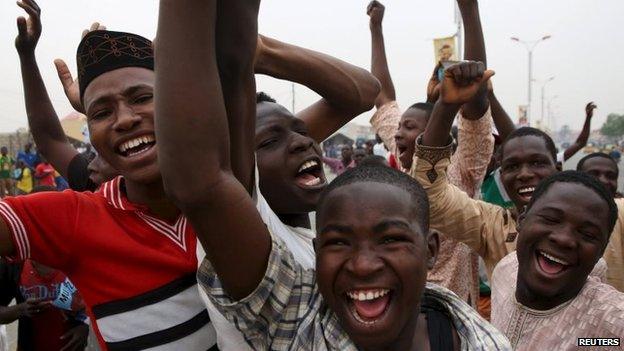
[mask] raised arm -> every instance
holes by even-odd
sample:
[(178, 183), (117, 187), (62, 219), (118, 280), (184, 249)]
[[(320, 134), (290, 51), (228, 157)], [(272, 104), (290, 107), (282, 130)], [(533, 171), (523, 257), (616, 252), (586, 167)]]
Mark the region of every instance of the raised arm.
[[(464, 45), (465, 47), (464, 60), (482, 62), (487, 69), (487, 61), (484, 37), (480, 19), (479, 9), (477, 0), (457, 0), (464, 25), (465, 40)], [(479, 92), (468, 102), (462, 108), (464, 118), (477, 119), (483, 116), (489, 106), (487, 95), (487, 86), (481, 86)]]
[(22, 0), (17, 3), (29, 15), (28, 19), (20, 16), (17, 20), (18, 34), (15, 43), (20, 60), (24, 91), (27, 116), (30, 130), (38, 150), (64, 177), (68, 177), (68, 167), (72, 159), (79, 153), (68, 140), (63, 130), (57, 115), (51, 102), (36, 61), (35, 50), (41, 34), (40, 8), (34, 0)]
[(502, 140), (506, 140), (509, 135), (514, 131), (516, 127), (510, 117), (504, 109), (499, 101), (495, 95), (491, 81), (488, 81), (488, 97), (490, 104), (492, 117), (496, 128)]
[(297, 117), (305, 122), (311, 137), (318, 142), (322, 142), (347, 123), (360, 114), (372, 108), (375, 99), (379, 91), (379, 85), (376, 79), (367, 71), (338, 59), (321, 53), (281, 42), (261, 35), (255, 72), (301, 84), (320, 94), (322, 99), (296, 114)]
[[(191, 222), (227, 293), (234, 299), (241, 299), (253, 291), (264, 275), (271, 246), (269, 234), (244, 186), (234, 176), (230, 163), (230, 146), (228, 123), (217, 63), (215, 37), (217, 0), (161, 0), (155, 52), (156, 72), (156, 124), (159, 162), (166, 191)], [(255, 83), (253, 79), (253, 64), (257, 35), (257, 18), (259, 1), (231, 0), (219, 0), (219, 14), (227, 13), (231, 17), (220, 19), (238, 21), (239, 25), (236, 31), (229, 34), (231, 40), (238, 43), (238, 51), (223, 63), (239, 81), (250, 85), (244, 88), (248, 95), (241, 103), (250, 104), (238, 110), (252, 115), (235, 117), (255, 121)]]
[(371, 72), (379, 81), (381, 85), (381, 90), (375, 101), (375, 106), (379, 108), (388, 103), (396, 100), (396, 95), (394, 85), (389, 70), (385, 48), (385, 43), (383, 33), (383, 28), (382, 24), (385, 11), (385, 6), (378, 1), (374, 0), (367, 6), (367, 14), (370, 18), (369, 26), (371, 33), (371, 50), (372, 54), (371, 63)]
[(593, 116), (594, 111), (597, 107), (592, 101), (586, 105), (585, 112), (586, 110), (586, 116), (582, 131), (581, 132), (574, 143), (564, 151), (564, 161), (569, 159), (584, 147), (585, 147), (588, 141), (591, 127), (591, 120)]

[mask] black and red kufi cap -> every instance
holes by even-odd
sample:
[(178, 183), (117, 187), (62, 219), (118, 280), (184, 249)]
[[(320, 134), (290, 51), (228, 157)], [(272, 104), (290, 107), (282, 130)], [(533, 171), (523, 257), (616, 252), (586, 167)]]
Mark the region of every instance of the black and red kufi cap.
[(107, 72), (117, 69), (128, 67), (140, 67), (154, 70), (154, 54), (152, 42), (144, 37), (130, 33), (109, 31), (105, 30), (98, 30), (90, 32), (83, 38), (78, 47), (77, 52), (77, 61), (80, 96), (82, 100), (85, 91), (89, 84), (97, 77)]

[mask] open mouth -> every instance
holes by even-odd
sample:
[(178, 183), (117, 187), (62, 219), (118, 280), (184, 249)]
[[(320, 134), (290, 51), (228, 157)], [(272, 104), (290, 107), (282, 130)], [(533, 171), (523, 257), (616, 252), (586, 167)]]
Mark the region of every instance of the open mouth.
[(350, 310), (356, 321), (368, 326), (373, 325), (383, 317), (388, 310), (391, 301), (392, 295), (391, 291), (387, 289), (369, 289), (367, 290), (356, 290), (347, 292), (347, 296), (350, 303)]
[(119, 145), (117, 152), (124, 157), (133, 157), (144, 153), (152, 148), (156, 143), (154, 135), (146, 135), (144, 136), (138, 137), (127, 141)]
[(565, 260), (559, 258), (540, 250), (536, 250), (536, 258), (538, 266), (540, 270), (548, 275), (556, 275), (561, 273), (569, 268), (571, 264)]
[(298, 186), (304, 188), (314, 188), (324, 186), (326, 182), (322, 167), (320, 161), (316, 159), (305, 161), (301, 166), (300, 166), (295, 177), (295, 180)]
[(518, 197), (519, 195), (524, 201), (528, 202), (530, 201), (535, 190), (535, 187), (522, 187), (517, 190)]

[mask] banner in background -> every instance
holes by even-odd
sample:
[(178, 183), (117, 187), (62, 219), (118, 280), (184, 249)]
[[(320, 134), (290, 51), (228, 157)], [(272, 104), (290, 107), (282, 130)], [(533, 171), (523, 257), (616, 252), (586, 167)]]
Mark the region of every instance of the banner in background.
[(434, 50), (435, 63), (443, 61), (460, 61), (457, 52), (456, 36), (452, 36), (450, 37), (438, 38), (433, 40)]

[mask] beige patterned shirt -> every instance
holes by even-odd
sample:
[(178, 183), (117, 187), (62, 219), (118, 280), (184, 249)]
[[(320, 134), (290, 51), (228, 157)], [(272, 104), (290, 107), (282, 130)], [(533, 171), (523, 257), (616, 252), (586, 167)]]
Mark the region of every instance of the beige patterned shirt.
[(618, 207), (618, 219), (606, 250), (604, 257), (608, 265), (607, 274), (607, 281), (619, 291), (624, 293), (624, 210), (624, 199), (614, 199)]
[[(490, 109), (480, 120), (472, 121), (459, 117), (459, 137), (460, 141), (457, 151), (453, 156), (453, 162), (449, 169), (449, 181), (472, 196), (478, 195), (481, 184), (486, 172), (493, 148), (494, 142), (491, 132), (492, 119)], [(454, 292), (462, 299), (475, 306), (479, 295), (478, 272), (478, 255), (464, 244), (441, 235), (439, 252), (435, 266), (428, 274), (428, 281), (442, 286)], [(386, 146), (393, 154), (398, 155), (394, 137), (402, 114), (397, 103), (393, 101), (379, 108), (370, 121), (375, 131), (381, 138)], [(412, 168), (418, 163), (415, 155)], [(412, 173), (405, 169), (401, 170), (407, 173)]]
[(518, 263), (516, 254), (512, 253), (503, 259), (494, 271), (492, 282), (492, 324), (507, 336), (515, 350), (556, 350), (621, 350), (622, 346), (594, 348), (577, 346), (577, 338), (620, 338), (624, 337), (624, 295), (609, 285), (600, 282), (594, 277), (590, 276), (582, 290), (576, 298), (552, 309), (544, 311), (533, 310), (517, 302), (515, 295), (517, 281)]

